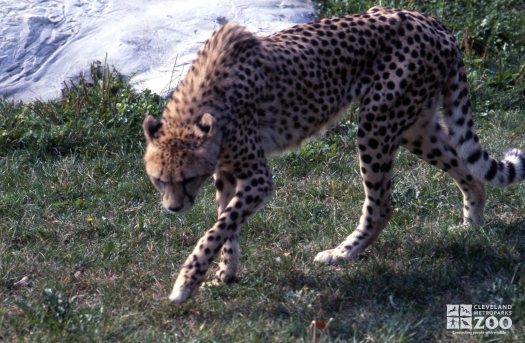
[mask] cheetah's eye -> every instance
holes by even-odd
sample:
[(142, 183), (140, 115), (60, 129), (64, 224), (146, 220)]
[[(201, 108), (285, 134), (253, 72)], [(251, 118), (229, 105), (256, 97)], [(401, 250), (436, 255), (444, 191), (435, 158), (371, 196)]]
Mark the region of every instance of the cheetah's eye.
[(166, 185), (166, 182), (164, 182), (157, 178), (152, 178), (153, 183), (156, 188), (162, 193), (164, 192), (164, 189)]

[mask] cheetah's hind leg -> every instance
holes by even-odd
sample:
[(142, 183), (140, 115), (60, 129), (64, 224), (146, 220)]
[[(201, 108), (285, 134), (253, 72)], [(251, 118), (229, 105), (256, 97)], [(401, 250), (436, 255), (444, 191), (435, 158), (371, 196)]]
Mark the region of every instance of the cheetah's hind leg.
[(435, 118), (434, 121), (423, 125), (417, 123), (403, 135), (402, 145), (421, 159), (439, 168), (444, 171), (452, 177), (463, 196), (463, 224), (470, 225), (477, 227), (482, 226), (484, 222), (484, 207), (486, 198), (485, 193), (484, 184), (475, 178), (469, 171), (465, 163), (458, 155), (454, 146), (450, 146), (450, 138), (441, 123)]

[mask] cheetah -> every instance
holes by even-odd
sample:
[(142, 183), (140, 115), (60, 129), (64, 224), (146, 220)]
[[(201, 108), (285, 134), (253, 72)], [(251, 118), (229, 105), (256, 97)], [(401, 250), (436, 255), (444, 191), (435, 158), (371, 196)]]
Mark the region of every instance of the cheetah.
[(217, 30), (204, 45), (184, 79), (173, 92), (160, 120), (148, 115), (142, 123), (147, 145), (144, 158), (146, 171), (153, 184), (161, 194), (163, 206), (170, 212), (183, 212), (191, 207), (201, 186), (212, 174), (215, 181), (218, 218), (213, 227), (206, 232), (184, 263), (168, 299), (175, 303), (183, 303), (198, 290), (215, 256), (221, 255), (215, 280), (223, 284), (235, 280), (239, 262), (239, 227), (268, 200), (274, 187), (266, 159), (269, 154), (296, 147), (303, 141), (326, 128), (355, 100), (359, 106), (357, 139), (360, 167), (365, 196), (359, 226), (336, 248), (318, 253), (314, 260), (325, 265), (353, 258), (374, 241), (387, 223), (391, 214), (391, 176), (394, 157), (401, 146), (450, 175), (462, 193), (464, 222), (482, 226), (486, 182), (500, 188), (525, 179), (525, 155), (518, 149), (509, 150), (502, 160), (495, 160), (482, 146), (474, 131), (465, 70), (453, 35), (433, 17), (413, 11), (387, 9), (375, 7), (364, 13), (300, 24), (265, 37), (256, 36), (239, 25), (228, 23)]

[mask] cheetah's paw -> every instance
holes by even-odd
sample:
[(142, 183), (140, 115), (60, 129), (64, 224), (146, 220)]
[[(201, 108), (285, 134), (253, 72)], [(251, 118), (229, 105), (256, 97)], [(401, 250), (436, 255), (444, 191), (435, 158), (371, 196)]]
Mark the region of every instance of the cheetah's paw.
[(188, 287), (179, 287), (175, 286), (169, 296), (169, 300), (173, 303), (179, 305), (177, 304), (181, 304), (189, 299), (192, 295), (194, 293), (192, 289)]
[(326, 265), (332, 265), (336, 263), (339, 258), (341, 258), (336, 255), (336, 249), (332, 249), (324, 251), (323, 251), (317, 254), (314, 260), (315, 262), (320, 263)]

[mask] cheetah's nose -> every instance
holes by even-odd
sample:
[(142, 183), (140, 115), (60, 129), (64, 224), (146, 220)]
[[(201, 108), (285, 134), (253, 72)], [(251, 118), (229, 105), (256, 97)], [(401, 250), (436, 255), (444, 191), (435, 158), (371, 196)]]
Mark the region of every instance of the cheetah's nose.
[(174, 207), (170, 207), (167, 209), (171, 212), (179, 212), (183, 207), (181, 204), (180, 206)]

